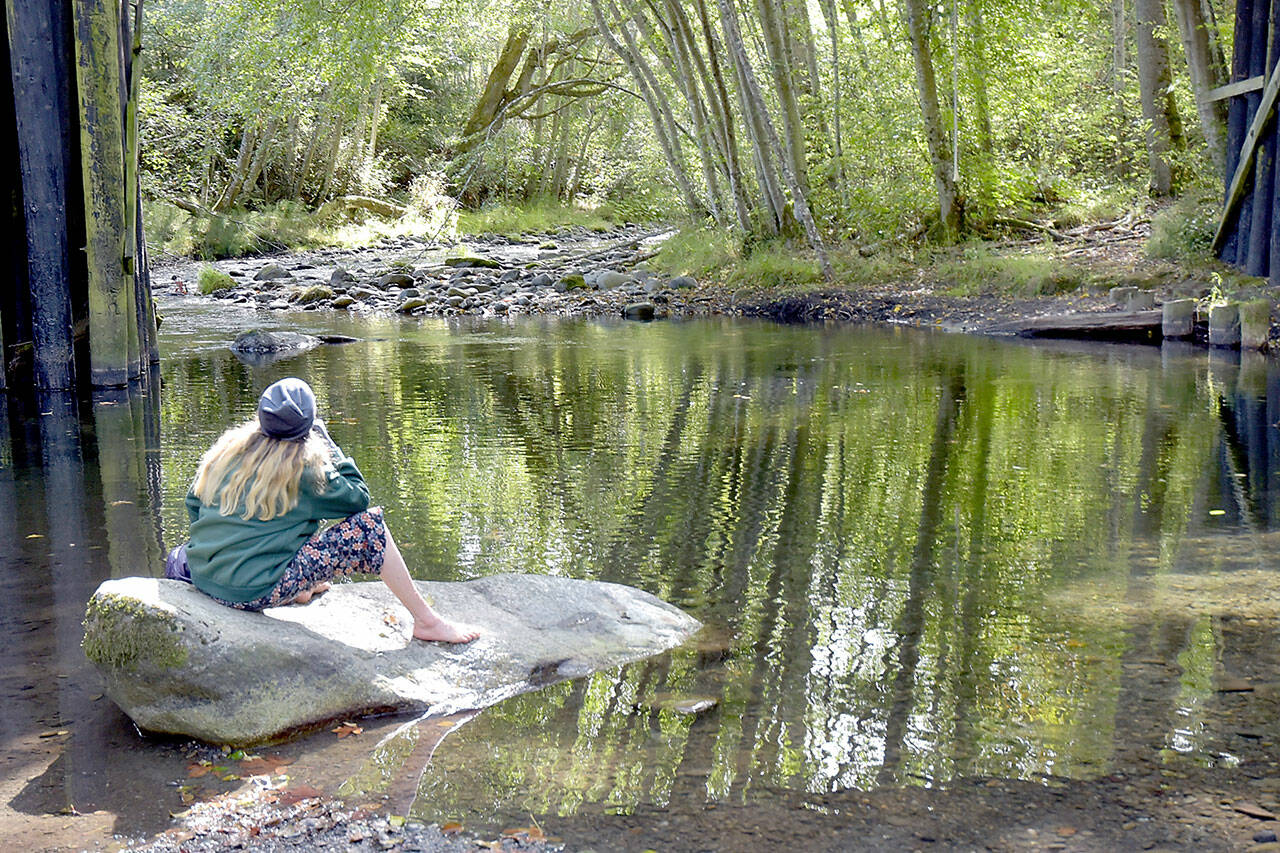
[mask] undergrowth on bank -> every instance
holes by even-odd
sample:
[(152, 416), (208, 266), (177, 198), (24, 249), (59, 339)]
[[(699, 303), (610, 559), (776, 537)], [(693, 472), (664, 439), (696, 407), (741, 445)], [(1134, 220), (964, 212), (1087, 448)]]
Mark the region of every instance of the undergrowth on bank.
[(213, 260), (279, 251), (297, 251), (326, 247), (351, 248), (367, 246), (386, 239), (409, 237), (451, 240), (461, 235), (498, 234), (511, 237), (532, 233), (554, 233), (577, 227), (603, 233), (627, 220), (608, 205), (592, 209), (545, 200), (522, 204), (496, 204), (476, 210), (455, 211), (437, 204), (424, 205), (410, 197), (406, 215), (395, 220), (326, 207), (314, 211), (296, 202), (283, 202), (257, 210), (234, 210), (223, 213), (194, 214), (163, 201), (145, 201), (143, 215), (152, 256)]
[(1016, 254), (1004, 254), (979, 241), (959, 247), (921, 247), (913, 252), (880, 251), (868, 254), (854, 245), (842, 244), (828, 247), (835, 281), (826, 283), (813, 253), (804, 242), (781, 239), (748, 243), (716, 229), (688, 227), (667, 241), (652, 266), (669, 275), (688, 275), (743, 291), (818, 291), (831, 288), (863, 289), (919, 278), (931, 281), (944, 291), (957, 296), (1000, 295), (1025, 297), (1053, 295), (1090, 288), (1096, 284), (1092, 271), (1052, 256), (1049, 251), (1025, 250)]
[(464, 210), (459, 212), (457, 229), (460, 234), (474, 235), (491, 233), (512, 237), (532, 233), (551, 233), (571, 227), (581, 227), (603, 233), (618, 224), (610, 207), (587, 208), (576, 205), (569, 205), (553, 200), (541, 199), (523, 203), (495, 203), (476, 210)]

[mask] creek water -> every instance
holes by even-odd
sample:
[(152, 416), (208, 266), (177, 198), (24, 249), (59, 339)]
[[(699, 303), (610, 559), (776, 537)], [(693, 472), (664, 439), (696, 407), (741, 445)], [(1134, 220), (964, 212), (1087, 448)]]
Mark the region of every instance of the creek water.
[[(295, 781), (426, 820), (481, 826), (647, 809), (888, 786), (939, 785), (964, 777), (1095, 778), (1139, 761), (1233, 765), (1241, 734), (1221, 719), (1223, 679), (1279, 680), (1274, 656), (1232, 646), (1240, 620), (1270, 637), (1280, 608), (1274, 561), (1280, 464), (1280, 367), (1263, 357), (1167, 347), (1037, 345), (907, 331), (712, 321), (641, 324), (536, 321), (458, 324), (304, 314), (271, 321), (276, 327), (347, 334), (360, 340), (258, 367), (242, 364), (225, 347), (238, 330), (261, 326), (264, 315), (192, 299), (163, 306), (161, 387), (92, 400), (0, 398), (0, 628), (9, 647), (0, 666), (1, 753), (14, 813), (107, 812), (124, 835), (158, 832), (186, 800), (234, 788), (237, 779), (189, 779), (190, 744), (140, 735), (106, 698), (78, 646), (83, 603), (105, 577), (160, 573), (161, 548), (184, 537), (182, 500), (200, 454), (225, 427), (250, 415), (261, 387), (292, 374), (313, 384), (333, 437), (357, 459), (417, 577), (457, 581), (502, 572), (546, 573), (634, 584), (682, 607), (708, 625), (695, 642), (661, 657), (520, 696), (468, 719), (368, 721), (358, 738), (322, 733), (277, 747)], [(1134, 674), (1153, 665), (1169, 674), (1153, 681)]]

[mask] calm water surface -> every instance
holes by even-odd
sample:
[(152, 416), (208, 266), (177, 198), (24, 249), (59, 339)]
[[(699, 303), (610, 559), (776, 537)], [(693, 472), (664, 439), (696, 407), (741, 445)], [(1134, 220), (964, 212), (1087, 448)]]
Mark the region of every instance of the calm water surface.
[[(8, 806), (24, 813), (103, 809), (118, 815), (117, 831), (134, 835), (163, 828), (186, 784), (186, 744), (141, 737), (107, 699), (77, 648), (83, 602), (104, 577), (158, 573), (161, 548), (185, 535), (182, 500), (200, 454), (225, 427), (250, 415), (261, 387), (288, 374), (315, 386), (334, 438), (356, 457), (417, 577), (456, 581), (502, 572), (543, 573), (630, 583), (682, 606), (709, 626), (695, 643), (658, 658), (513, 699), (457, 726), (381, 721), (339, 744), (328, 732), (284, 747), (300, 780), (360, 801), (389, 797), (397, 812), (476, 825), (689, 802), (744, 802), (781, 790), (804, 794), (889, 785), (938, 785), (959, 777), (1088, 778), (1121, 770), (1134, 758), (1125, 722), (1138, 702), (1159, 736), (1141, 747), (1160, 761), (1231, 765), (1233, 733), (1215, 725), (1215, 679), (1222, 677), (1223, 615), (1274, 621), (1276, 481), (1280, 474), (1280, 369), (1260, 357), (1135, 347), (1036, 346), (920, 333), (707, 321), (640, 324), (529, 321), (468, 326), (302, 315), (291, 327), (351, 334), (362, 339), (263, 367), (245, 366), (225, 349), (230, 338), (262, 317), (170, 304), (163, 330), (163, 392), (75, 402), (9, 398), (0, 440), (0, 627), (10, 647), (0, 671), (5, 777), (26, 780)], [(1134, 696), (1131, 666), (1154, 659), (1173, 673), (1163, 693)], [(715, 706), (691, 716), (676, 706), (698, 699)]]

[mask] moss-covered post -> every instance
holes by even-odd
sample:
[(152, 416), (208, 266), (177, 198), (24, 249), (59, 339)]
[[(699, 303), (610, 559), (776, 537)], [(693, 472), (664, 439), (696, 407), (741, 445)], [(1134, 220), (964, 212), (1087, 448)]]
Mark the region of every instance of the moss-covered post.
[(132, 296), (132, 272), (126, 269), (126, 182), (121, 85), (120, 33), (118, 0), (73, 0), (86, 236), (89, 289), (90, 381), (95, 387), (126, 385), (131, 366), (131, 328), (136, 362), (137, 342), (136, 316)]
[(23, 190), (29, 284), (32, 294), (35, 378), (38, 388), (68, 389), (74, 386), (74, 368), (67, 207), (71, 142), (70, 119), (70, 72), (64, 36), (68, 22), (65, 4), (56, 0), (6, 0), (5, 6), (11, 77)]

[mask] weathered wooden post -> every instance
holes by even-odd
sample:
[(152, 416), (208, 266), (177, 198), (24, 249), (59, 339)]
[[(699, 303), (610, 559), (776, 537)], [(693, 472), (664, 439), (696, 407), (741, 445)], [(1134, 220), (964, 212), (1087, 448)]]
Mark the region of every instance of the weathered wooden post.
[(1240, 344), (1242, 348), (1256, 350), (1265, 347), (1269, 339), (1270, 333), (1271, 304), (1269, 299), (1259, 299), (1239, 304), (1240, 332)]
[(1211, 347), (1238, 347), (1240, 343), (1240, 322), (1238, 306), (1234, 304), (1220, 304), (1211, 307), (1209, 313), (1209, 343)]
[(1162, 307), (1162, 334), (1165, 339), (1176, 339), (1192, 337), (1194, 329), (1194, 317), (1196, 300), (1192, 299), (1167, 300)]
[(115, 0), (73, 0), (76, 56), (89, 287), (90, 356), (91, 381), (94, 386), (119, 386), (127, 383), (137, 344), (135, 330), (132, 354), (129, 326), (134, 323), (135, 311), (132, 296), (132, 273), (126, 269), (126, 196), (121, 78), (119, 6)]
[(74, 383), (74, 365), (67, 206), (71, 144), (69, 89), (70, 61), (66, 51), (67, 7), (57, 0), (5, 0), (12, 90), (23, 192), (27, 266), (33, 313), (34, 359), (37, 386), (49, 389), (70, 389)]

